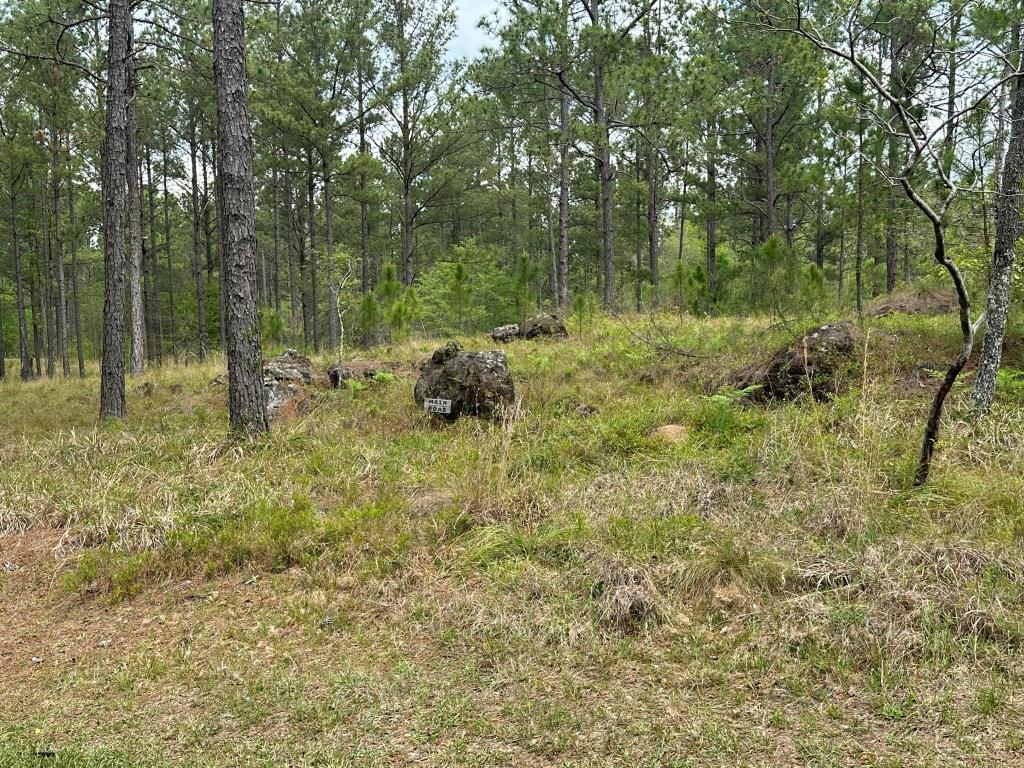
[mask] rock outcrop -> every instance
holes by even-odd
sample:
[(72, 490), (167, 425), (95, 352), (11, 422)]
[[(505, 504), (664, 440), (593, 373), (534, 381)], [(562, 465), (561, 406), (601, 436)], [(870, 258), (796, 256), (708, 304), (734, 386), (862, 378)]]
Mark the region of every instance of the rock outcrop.
[(327, 372), (331, 388), (337, 389), (341, 387), (344, 382), (355, 378), (355, 372), (342, 362), (337, 362), (328, 368)]
[(501, 343), (506, 343), (519, 337), (519, 324), (510, 324), (497, 327), (490, 333), (492, 340)]
[(268, 418), (272, 420), (278, 418), (286, 407), (302, 393), (302, 387), (312, 382), (312, 364), (310, 359), (300, 354), (295, 349), (289, 349), (280, 355), (266, 360), (263, 366), (264, 389), (266, 394)]
[(543, 336), (557, 338), (568, 338), (568, 332), (563, 321), (554, 314), (544, 314), (525, 320), (519, 327), (519, 335), (525, 339), (532, 339)]
[(500, 326), (491, 331), (491, 337), (495, 342), (506, 343), (518, 338), (527, 339), (533, 339), (541, 337), (565, 338), (569, 335), (564, 323), (558, 316), (550, 314), (543, 314), (526, 320), (519, 324), (512, 324)]
[(514, 386), (505, 355), (501, 351), (464, 352), (458, 342), (453, 341), (438, 349), (420, 367), (420, 376), (414, 388), (414, 400), (422, 406), (427, 399), (433, 400), (450, 401), (450, 412), (434, 412), (437, 417), (447, 421), (454, 421), (463, 416), (475, 416), (486, 419), (498, 420), (502, 418), (506, 410), (515, 400)]
[(806, 334), (794, 344), (781, 348), (763, 362), (736, 371), (729, 378), (729, 384), (741, 390), (753, 388), (748, 397), (755, 402), (790, 401), (810, 393), (816, 400), (826, 400), (837, 392), (843, 370), (855, 357), (855, 336), (853, 326), (845, 321), (820, 327)]

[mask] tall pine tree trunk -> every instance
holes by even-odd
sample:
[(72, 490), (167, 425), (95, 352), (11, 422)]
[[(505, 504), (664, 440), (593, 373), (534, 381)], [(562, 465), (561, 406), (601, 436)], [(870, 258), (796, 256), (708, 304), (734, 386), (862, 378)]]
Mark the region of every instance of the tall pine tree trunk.
[(246, 94), (243, 0), (214, 0), (214, 78), (217, 100), (220, 192), (223, 198), (221, 212), (225, 219), (222, 225), (227, 317), (226, 322), (230, 429), (233, 434), (253, 434), (269, 430), (263, 385), (261, 352), (257, 322), (255, 199), (252, 160), (252, 141)]
[(560, 307), (564, 309), (569, 305), (569, 206), (570, 182), (569, 153), (571, 141), (571, 134), (569, 93), (563, 89), (561, 93), (559, 126), (560, 130), (559, 155), (559, 189), (558, 238), (559, 242), (558, 265), (558, 294)]
[(717, 146), (716, 125), (709, 122), (707, 130), (706, 159), (706, 202), (707, 208), (705, 216), (706, 250), (705, 259), (707, 293), (712, 303), (717, 302), (718, 286), (717, 261)]
[(858, 155), (856, 175), (856, 228), (855, 251), (855, 275), (856, 309), (859, 319), (863, 314), (863, 266), (864, 244), (864, 160), (863, 156), (864, 142), (864, 124), (863, 117), (858, 117)]
[[(145, 303), (142, 289), (143, 249), (142, 241), (141, 198), (137, 145), (138, 129), (136, 113), (136, 102), (138, 90), (134, 59), (131, 55), (127, 62), (129, 88), (126, 107), (127, 113), (127, 187), (130, 255), (129, 260), (129, 286), (130, 298), (131, 344), (130, 374), (140, 374), (145, 370), (146, 352)], [(155, 244), (151, 241), (150, 246), (151, 252)]]
[(323, 188), (325, 219), (325, 233), (327, 268), (328, 284), (328, 297), (327, 308), (328, 316), (329, 348), (332, 352), (338, 349), (339, 341), (338, 287), (336, 281), (336, 275), (333, 256), (334, 248), (334, 240), (333, 199), (331, 185), (331, 176), (328, 162), (325, 158), (322, 162), (323, 168)]
[(74, 178), (69, 174), (68, 183), (68, 201), (69, 223), (71, 231), (71, 302), (76, 346), (78, 370), (80, 378), (85, 378), (84, 345), (81, 329), (79, 277), (79, 268), (77, 255), (78, 245), (78, 237), (75, 213)]
[(599, 57), (595, 65), (594, 82), (594, 118), (598, 133), (598, 145), (597, 149), (601, 222), (601, 251), (603, 282), (603, 306), (606, 311), (613, 312), (615, 307), (614, 255), (614, 173), (611, 163), (611, 140), (604, 91), (604, 70), (603, 63)]
[(106, 418), (120, 418), (126, 416), (124, 349), (124, 311), (125, 289), (124, 260), (124, 223), (128, 150), (126, 116), (127, 81), (126, 62), (129, 54), (130, 14), (128, 0), (108, 0), (109, 34), (107, 65), (105, 132), (101, 162), (102, 206), (104, 233), (105, 297), (100, 393), (100, 416)]
[(634, 185), (633, 189), (634, 203), (634, 255), (636, 276), (635, 293), (635, 311), (639, 314), (643, 311), (642, 300), (643, 283), (642, 274), (644, 265), (643, 252), (643, 230), (641, 208), (641, 156), (638, 145), (634, 159)]
[(142, 294), (145, 298), (147, 322), (146, 341), (146, 359), (164, 361), (164, 308), (160, 298), (160, 259), (157, 244), (157, 184), (153, 175), (153, 151), (150, 144), (145, 144), (145, 185), (147, 206), (150, 213), (150, 245), (147, 249), (143, 239), (142, 252)]
[(43, 350), (44, 341), (39, 321), (42, 311), (42, 303), (40, 295), (38, 268), (38, 261), (33, 266), (36, 270), (29, 283), (30, 299), (32, 311), (32, 331), (35, 365), (35, 376), (40, 379), (43, 374), (42, 366)]
[(191, 186), (190, 194), (192, 218), (192, 268), (197, 308), (198, 359), (205, 362), (207, 350), (207, 337), (205, 291), (203, 276), (203, 250), (201, 232), (201, 218), (197, 168), (198, 143), (196, 136), (196, 122), (194, 114), (190, 114), (189, 131), (189, 143)]
[(293, 194), (291, 181), (286, 174), (285, 179), (285, 251), (287, 258), (291, 340), (292, 346), (297, 346), (299, 329), (299, 301), (297, 281), (297, 269), (295, 261), (294, 236), (294, 225)]
[[(995, 203), (996, 234), (986, 312), (986, 326), (980, 359), (972, 393), (974, 411), (980, 415), (988, 414), (993, 400), (997, 373), (1000, 367), (1010, 300), (1017, 243), (1022, 233), (1021, 207), (1023, 202), (1022, 185), (1024, 178), (1024, 76), (1018, 76), (1012, 82), (1010, 114), (1010, 136), (1002, 167), (1003, 173)], [(1019, 18), (1015, 20), (1013, 37), (1015, 50), (1019, 45), (1021, 36), (1021, 22)]]
[(41, 177), (40, 182), (39, 210), (42, 215), (43, 232), (39, 235), (39, 251), (42, 255), (42, 261), (39, 281), (43, 287), (42, 296), (45, 331), (46, 363), (46, 373), (49, 378), (54, 378), (56, 370), (56, 301), (52, 244), (51, 211), (48, 198), (46, 177)]
[(25, 279), (23, 273), (23, 268), (17, 211), (17, 195), (16, 191), (18, 180), (15, 175), (12, 168), (9, 183), (11, 246), (15, 272), (15, 290), (19, 337), (20, 376), (23, 381), (31, 379), (33, 375), (32, 366), (32, 358), (29, 346), (27, 318), (25, 299)]
[(650, 281), (652, 288), (651, 301), (653, 307), (657, 308), (658, 304), (660, 243), (659, 236), (660, 202), (657, 171), (659, 158), (658, 149), (652, 145), (649, 149), (646, 166), (647, 198), (648, 254), (650, 276)]
[[(885, 233), (886, 273), (886, 293), (892, 293), (896, 286), (897, 274), (897, 260), (898, 248), (896, 208), (894, 195), (893, 205), (886, 214)], [(900, 162), (899, 155), (899, 139), (894, 133), (890, 133), (887, 139), (887, 172), (890, 178), (894, 178), (898, 175)], [(898, 93), (898, 78), (896, 56), (890, 52), (889, 73), (889, 85), (891, 92)], [(890, 41), (890, 46), (895, 48), (895, 41)]]
[(272, 286), (272, 296), (275, 313), (280, 313), (281, 309), (280, 282), (280, 260), (281, 239), (279, 172), (275, 164), (272, 174), (272, 195), (273, 239)]
[(53, 189), (52, 194), (52, 211), (54, 226), (54, 253), (57, 291), (56, 312), (58, 348), (62, 364), (62, 373), (65, 378), (70, 377), (71, 372), (68, 339), (67, 299), (66, 280), (63, 258), (63, 234), (61, 224), (61, 180), (59, 164), (59, 153), (60, 137), (56, 130), (51, 130), (51, 161)]
[(169, 333), (171, 353), (173, 357), (177, 358), (174, 289), (174, 283), (170, 215), (169, 176), (168, 172), (169, 164), (166, 128), (162, 134), (161, 154), (162, 166), (163, 225), (164, 235), (163, 245), (165, 252), (167, 272), (168, 310)]
[(307, 195), (309, 242), (310, 290), (310, 310), (313, 344), (314, 351), (320, 352), (319, 315), (318, 288), (318, 261), (315, 246), (316, 221), (315, 216), (315, 178), (312, 149), (310, 149), (307, 157), (308, 163)]

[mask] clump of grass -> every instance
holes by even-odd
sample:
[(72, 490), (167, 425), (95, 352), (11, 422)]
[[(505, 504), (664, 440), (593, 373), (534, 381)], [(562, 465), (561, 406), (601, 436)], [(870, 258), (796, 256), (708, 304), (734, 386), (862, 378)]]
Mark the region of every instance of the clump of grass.
[(657, 595), (653, 581), (643, 568), (627, 566), (616, 560), (610, 560), (600, 564), (595, 572), (591, 596), (595, 602), (598, 620), (602, 624), (627, 634), (634, 633), (644, 626), (657, 623), (659, 617), (656, 601)]
[(709, 603), (719, 591), (736, 591), (745, 594), (755, 590), (769, 592), (778, 591), (785, 583), (784, 571), (777, 560), (753, 549), (749, 544), (741, 541), (735, 533), (723, 530), (719, 535), (713, 537), (698, 556), (686, 564), (680, 585), (684, 593), (691, 598), (703, 603)]
[(510, 524), (499, 523), (481, 526), (471, 530), (464, 540), (464, 556), (467, 562), (478, 567), (484, 567), (504, 560), (519, 559), (555, 565), (569, 563), (578, 558), (586, 541), (587, 530), (582, 517), (566, 521), (553, 521), (542, 523), (529, 530)]

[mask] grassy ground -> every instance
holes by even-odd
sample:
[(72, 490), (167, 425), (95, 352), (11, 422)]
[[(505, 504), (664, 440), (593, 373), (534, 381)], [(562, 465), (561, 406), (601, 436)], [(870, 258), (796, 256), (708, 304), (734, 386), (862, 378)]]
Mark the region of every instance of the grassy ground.
[[(397, 372), (356, 389), (316, 390), (263, 441), (245, 448), (224, 442), (226, 396), (218, 364), (155, 369), (129, 384), (130, 419), (121, 424), (96, 423), (96, 380), (0, 385), (0, 766), (326, 765), (335, 766), (827, 766), (1024, 765), (1021, 641), (1024, 636), (1024, 388), (1006, 378), (993, 420), (971, 424), (963, 386), (951, 403), (933, 479), (924, 490), (907, 490), (932, 381), (920, 366), (952, 357), (957, 344), (953, 319), (901, 317), (869, 322), (847, 388), (835, 401), (756, 409), (706, 392), (727, 370), (755, 359), (798, 330), (731, 320), (662, 320), (666, 339), (641, 320), (600, 322), (581, 340), (513, 343), (506, 349), (522, 402), (519, 417), (502, 427), (470, 420), (439, 427), (412, 404), (411, 369), (436, 343), (423, 341), (361, 355), (398, 364)], [(681, 425), (684, 439), (673, 444), (650, 434), (666, 423)], [(663, 352), (640, 337), (696, 351), (698, 359)], [(483, 337), (463, 340), (468, 348), (490, 347)]]

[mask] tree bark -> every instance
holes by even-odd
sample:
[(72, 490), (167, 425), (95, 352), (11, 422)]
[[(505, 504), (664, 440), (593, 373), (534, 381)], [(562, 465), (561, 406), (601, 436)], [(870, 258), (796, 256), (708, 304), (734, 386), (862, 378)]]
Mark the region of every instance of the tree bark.
[(25, 290), (17, 211), (17, 198), (16, 194), (17, 180), (12, 170), (9, 187), (11, 240), (11, 244), (15, 273), (15, 289), (19, 336), (20, 376), (23, 381), (27, 381), (33, 377), (32, 364), (32, 358), (29, 346), (27, 318), (25, 299)]
[(603, 272), (603, 305), (606, 312), (613, 312), (615, 307), (614, 256), (614, 172), (611, 165), (611, 140), (604, 93), (604, 63), (598, 55), (594, 68), (594, 119), (598, 134), (598, 145), (597, 149), (601, 221), (601, 252)]
[(252, 141), (246, 94), (244, 15), (242, 0), (214, 0), (214, 78), (217, 100), (220, 190), (224, 198), (221, 209), (226, 219), (222, 227), (223, 237), (227, 319), (226, 323), (230, 429), (233, 434), (255, 434), (269, 430), (262, 376), (262, 363), (257, 321), (255, 199), (252, 162)]
[(207, 350), (207, 337), (205, 291), (202, 266), (203, 256), (201, 237), (201, 223), (200, 200), (198, 185), (197, 164), (198, 146), (196, 136), (196, 120), (194, 114), (190, 114), (189, 131), (189, 148), (191, 172), (192, 246), (192, 268), (197, 306), (198, 340), (198, 358), (200, 362), (205, 361)]
[(57, 293), (56, 312), (58, 349), (62, 364), (62, 373), (65, 378), (70, 377), (71, 372), (68, 342), (67, 296), (65, 271), (63, 257), (63, 234), (61, 224), (61, 177), (59, 163), (59, 152), (60, 138), (57, 130), (51, 130), (51, 161), (53, 189), (52, 194), (52, 212), (54, 227), (54, 253)]
[(51, 213), (45, 173), (40, 179), (40, 188), (39, 209), (42, 220), (42, 230), (38, 235), (39, 249), (42, 259), (39, 276), (39, 281), (42, 286), (42, 296), (45, 333), (46, 365), (46, 373), (49, 378), (54, 378), (56, 370), (56, 304), (53, 256), (52, 249), (53, 243)]
[(281, 309), (280, 280), (280, 266), (281, 262), (280, 255), (281, 244), (280, 219), (279, 178), (279, 172), (275, 164), (272, 174), (272, 201), (273, 233), (272, 294), (275, 312), (280, 313)]
[(7, 376), (6, 361), (6, 356), (7, 352), (5, 342), (5, 332), (3, 312), (3, 304), (2, 297), (0, 297), (0, 380), (5, 380)]
[(638, 146), (634, 159), (634, 186), (633, 190), (634, 202), (634, 256), (636, 276), (635, 293), (635, 310), (638, 314), (642, 312), (642, 293), (643, 289), (641, 275), (643, 268), (643, 242), (641, 204), (640, 192), (641, 162), (639, 147)]
[(657, 148), (652, 145), (649, 149), (646, 166), (647, 198), (648, 254), (650, 274), (650, 282), (652, 287), (651, 300), (653, 308), (658, 307), (659, 269), (660, 243), (659, 238), (660, 201), (659, 196), (657, 166), (659, 159)]
[[(897, 229), (897, 210), (894, 195), (893, 206), (886, 213), (885, 230), (886, 274), (886, 293), (892, 293), (896, 287), (898, 246)], [(900, 162), (899, 153), (899, 140), (895, 133), (890, 133), (887, 139), (887, 172), (890, 178), (894, 178), (898, 175)], [(891, 52), (889, 58), (889, 87), (895, 93), (898, 87), (896, 55)], [(890, 46), (895, 48), (895, 41), (890, 41)]]
[[(159, 286), (156, 256), (156, 228), (154, 187), (152, 165), (151, 146), (147, 143), (144, 148), (145, 166), (145, 186), (148, 205), (149, 235), (148, 240), (144, 238), (142, 248), (142, 290), (147, 344), (146, 357), (150, 363), (157, 360), (156, 350), (163, 347), (163, 324), (159, 301)], [(140, 191), (143, 186), (140, 168)]]
[(559, 181), (559, 215), (558, 291), (559, 305), (563, 310), (569, 303), (569, 205), (570, 183), (569, 151), (571, 142), (570, 105), (568, 92), (563, 89), (561, 93), (560, 106)]
[(124, 223), (128, 150), (126, 116), (127, 81), (126, 60), (129, 56), (130, 16), (128, 0), (108, 0), (109, 34), (107, 67), (105, 132), (101, 162), (102, 202), (104, 233), (105, 294), (100, 393), (100, 414), (102, 418), (121, 418), (126, 415), (124, 349), (124, 307), (125, 291), (124, 260)]
[[(139, 180), (137, 143), (138, 129), (136, 112), (137, 84), (134, 57), (130, 55), (127, 62), (128, 89), (126, 108), (127, 134), (126, 138), (127, 154), (127, 170), (126, 174), (128, 203), (129, 239), (130, 244), (129, 273), (131, 336), (130, 374), (138, 375), (146, 369), (146, 348), (145, 307), (142, 285), (143, 254), (141, 208), (141, 193)], [(151, 251), (155, 244), (151, 242), (150, 247)]]
[(290, 180), (286, 174), (285, 179), (285, 251), (287, 258), (291, 340), (293, 345), (297, 345), (299, 325), (299, 299), (297, 285), (297, 270), (295, 261), (295, 249), (293, 243), (294, 218), (293, 201), (293, 193)]
[(864, 141), (864, 124), (862, 116), (858, 121), (858, 154), (856, 176), (856, 225), (855, 248), (855, 274), (856, 310), (858, 318), (863, 318), (863, 271), (864, 237), (864, 163), (863, 155)]
[(315, 248), (316, 221), (315, 216), (315, 175), (313, 163), (313, 153), (311, 148), (308, 153), (308, 179), (307, 194), (309, 245), (310, 287), (310, 315), (313, 338), (313, 348), (316, 352), (320, 352), (319, 315), (318, 290), (318, 261)]
[(368, 138), (368, 124), (366, 106), (366, 86), (363, 68), (363, 54), (361, 50), (358, 54), (357, 71), (358, 147), (360, 158), (360, 165), (358, 179), (360, 219), (360, 242), (361, 292), (364, 294), (370, 291), (377, 278), (371, 259), (369, 248), (370, 227), (369, 222), (369, 204), (367, 197), (368, 180), (364, 165), (369, 153)]
[[(1014, 78), (1010, 111), (1010, 136), (1002, 167), (1003, 175), (1000, 181), (995, 203), (995, 218), (996, 234), (986, 312), (986, 326), (979, 363), (972, 394), (973, 407), (977, 415), (985, 415), (990, 411), (995, 391), (996, 378), (1001, 362), (1007, 318), (1010, 304), (1016, 245), (1022, 234), (1021, 206), (1024, 201), (1022, 194), (1022, 181), (1024, 177), (1024, 76)], [(1019, 41), (1021, 24), (1018, 20), (1014, 37)]]
[(69, 221), (71, 232), (71, 275), (72, 309), (76, 346), (78, 369), (80, 378), (85, 378), (84, 346), (81, 329), (79, 277), (78, 258), (77, 260), (78, 240), (75, 212), (74, 183), (73, 177), (69, 174), (68, 183), (68, 201)]
[(328, 340), (329, 348), (332, 352), (338, 349), (340, 332), (338, 308), (338, 287), (336, 281), (336, 272), (334, 262), (334, 237), (333, 200), (329, 161), (325, 157), (322, 161), (323, 171), (323, 189), (325, 220), (325, 233), (327, 268), (328, 292), (327, 310), (328, 314)]
[(174, 286), (170, 214), (170, 207), (168, 163), (168, 152), (166, 127), (162, 134), (161, 154), (162, 166), (162, 180), (164, 245), (167, 273), (168, 313), (170, 347), (172, 356), (177, 358), (176, 341)]
[(706, 240), (706, 258), (707, 288), (708, 294), (712, 302), (717, 300), (718, 287), (717, 264), (717, 213), (716, 209), (717, 201), (717, 145), (714, 125), (709, 123), (706, 150), (706, 158), (707, 208), (705, 220)]

